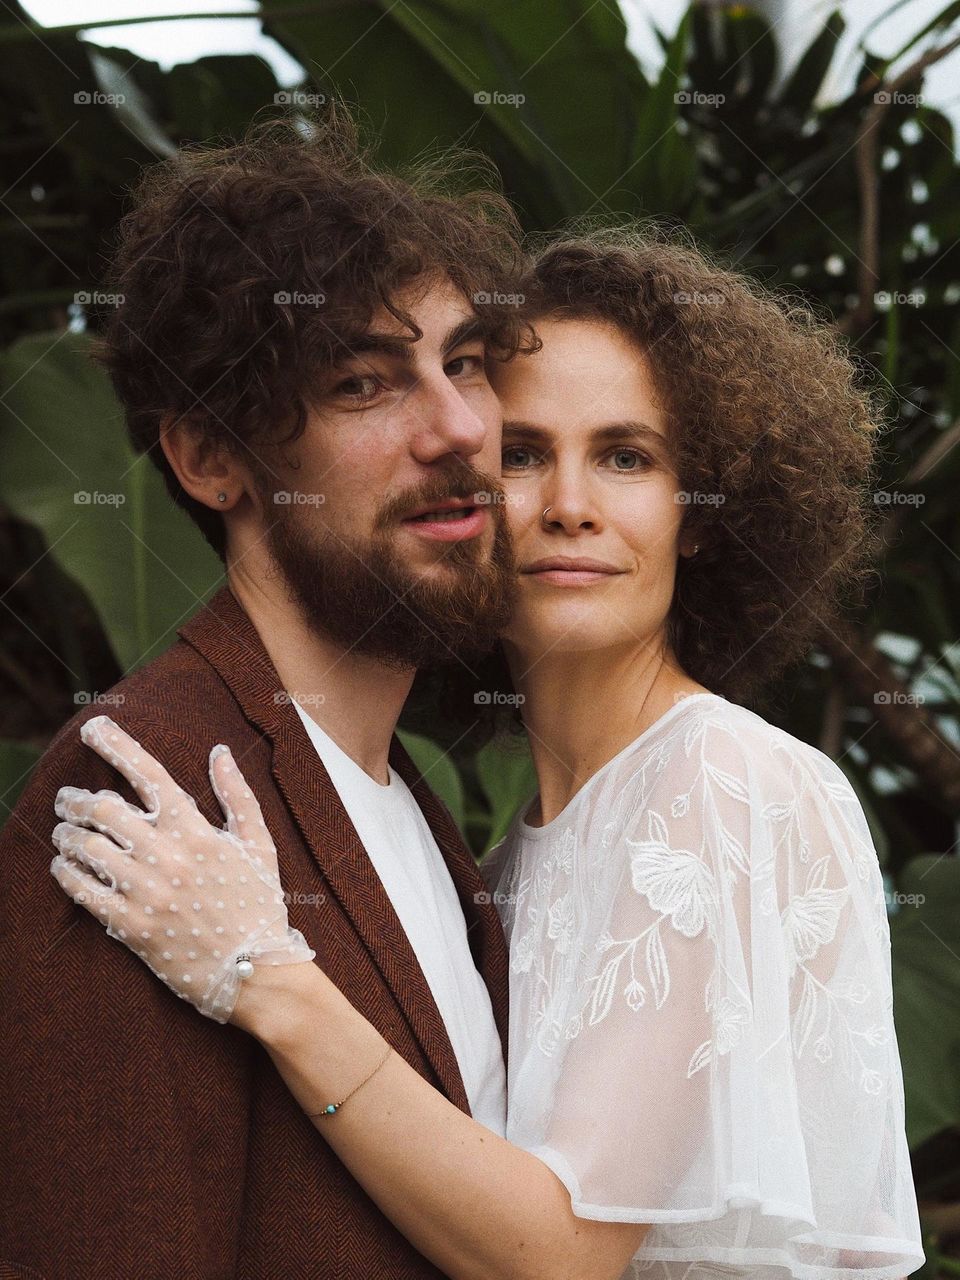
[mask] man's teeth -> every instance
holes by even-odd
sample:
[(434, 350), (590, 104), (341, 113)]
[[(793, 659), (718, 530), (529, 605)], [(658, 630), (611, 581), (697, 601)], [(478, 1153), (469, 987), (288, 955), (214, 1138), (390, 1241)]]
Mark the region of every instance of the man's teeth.
[(443, 512), (430, 512), (415, 518), (419, 521), (426, 522), (435, 522), (461, 520), (467, 517), (470, 513), (470, 509), (465, 508)]

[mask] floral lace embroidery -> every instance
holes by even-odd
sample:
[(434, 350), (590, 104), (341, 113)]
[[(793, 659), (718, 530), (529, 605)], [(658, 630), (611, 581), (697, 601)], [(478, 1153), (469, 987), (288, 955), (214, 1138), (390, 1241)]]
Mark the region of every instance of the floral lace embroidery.
[[(760, 888), (760, 911), (769, 915), (778, 909), (776, 870), (787, 859), (791, 878), (803, 868), (806, 877), (779, 912), (788, 979), (802, 982), (800, 997), (791, 1019), (793, 1050), (798, 1058), (810, 1051), (820, 1063), (829, 1062), (840, 1048), (843, 1070), (858, 1075), (861, 1089), (872, 1094), (882, 1089), (882, 1077), (863, 1060), (857, 1043), (882, 1044), (889, 1034), (883, 1025), (856, 1026), (850, 1012), (873, 994), (863, 982), (846, 977), (826, 984), (809, 964), (835, 937), (841, 913), (850, 896), (849, 885), (828, 886), (831, 855), (812, 858), (802, 816), (809, 787), (817, 787), (830, 810), (858, 809), (856, 796), (842, 777), (809, 776), (784, 745), (772, 744), (793, 780), (792, 798), (767, 804), (761, 811), (766, 854), (751, 866), (742, 840), (722, 815), (741, 809), (738, 830), (749, 825), (750, 790), (747, 781), (706, 756), (711, 715), (696, 714), (682, 720), (637, 760), (635, 771), (613, 799), (614, 815), (604, 823), (592, 861), (582, 854), (574, 827), (568, 826), (551, 838), (549, 851), (533, 846), (534, 866), (527, 872), (516, 857), (508, 877), (515, 907), (506, 923), (512, 930), (511, 967), (514, 974), (530, 974), (539, 993), (535, 1023), (538, 1047), (549, 1057), (585, 1027), (605, 1020), (619, 995), (634, 1012), (652, 1001), (657, 1011), (668, 1004), (672, 980), (663, 930), (696, 939), (705, 929), (715, 948), (715, 966), (704, 991), (705, 1009), (713, 1015), (714, 1036), (693, 1048), (687, 1068), (688, 1079), (738, 1044), (753, 1020), (750, 994), (724, 973), (726, 993), (718, 999), (722, 963), (719, 932), (724, 903), (721, 885), (734, 895), (750, 876)], [(603, 930), (594, 940), (595, 951), (606, 958), (572, 1012), (569, 999), (587, 958), (578, 947), (585, 909), (579, 895), (597, 888), (603, 857), (625, 847), (631, 888), (648, 902), (656, 917), (633, 937), (615, 938)], [(882, 884), (873, 848), (851, 837), (851, 823), (842, 831), (858, 879), (873, 884), (873, 904), (883, 903)], [(682, 847), (670, 828), (692, 814), (709, 815), (712, 838), (709, 850)], [(676, 750), (679, 754), (684, 786), (660, 808), (645, 808), (649, 792), (664, 797), (661, 777)], [(874, 913), (874, 935), (884, 940), (884, 921)], [(625, 835), (645, 824), (645, 839)], [(731, 732), (721, 718), (715, 727)]]

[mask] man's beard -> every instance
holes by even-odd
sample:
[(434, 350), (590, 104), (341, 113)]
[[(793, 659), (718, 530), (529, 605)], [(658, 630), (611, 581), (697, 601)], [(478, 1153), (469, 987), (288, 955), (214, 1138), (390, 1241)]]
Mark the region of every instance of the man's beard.
[[(475, 659), (490, 651), (511, 616), (516, 594), (516, 575), (512, 543), (503, 517), (501, 486), (485, 473), (465, 469), (460, 463), (456, 475), (439, 475), (415, 491), (392, 498), (378, 514), (373, 535), (366, 543), (353, 540), (325, 525), (315, 533), (296, 507), (272, 502), (272, 490), (260, 489), (272, 522), (266, 535), (269, 549), (308, 625), (321, 636), (331, 639), (351, 653), (367, 656), (390, 668), (403, 669)], [(453, 498), (472, 500), (478, 492), (492, 496), (489, 508), (496, 535), (489, 555), (478, 538), (438, 545), (438, 556), (446, 565), (445, 580), (431, 579), (410, 568), (393, 545), (400, 519), (419, 508)]]

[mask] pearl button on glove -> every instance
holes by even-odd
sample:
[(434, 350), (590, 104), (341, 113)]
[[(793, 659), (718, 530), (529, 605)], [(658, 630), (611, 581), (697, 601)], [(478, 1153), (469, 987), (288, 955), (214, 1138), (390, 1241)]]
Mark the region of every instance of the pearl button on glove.
[(209, 754), (210, 781), (227, 821), (221, 830), (208, 823), (193, 800), (140, 744), (105, 715), (84, 722), (80, 738), (125, 776), (146, 806), (143, 811), (108, 789), (95, 792), (68, 786), (59, 789), (54, 809), (61, 820), (51, 834), (58, 851), (49, 869), (66, 893), (105, 925), (108, 934), (131, 948), (174, 992), (220, 1023), (230, 1021), (244, 977), (260, 964), (278, 965), (311, 962), (316, 955), (300, 931), (290, 926), (273, 843), (256, 800), (226, 745), (216, 745)]

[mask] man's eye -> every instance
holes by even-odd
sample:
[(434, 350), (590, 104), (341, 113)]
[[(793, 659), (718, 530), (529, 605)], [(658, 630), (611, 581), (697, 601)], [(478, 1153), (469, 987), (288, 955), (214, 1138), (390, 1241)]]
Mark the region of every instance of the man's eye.
[(374, 399), (383, 386), (377, 379), (370, 376), (355, 375), (338, 383), (334, 389), (334, 394), (349, 399), (360, 401), (366, 401)]
[(502, 468), (516, 470), (525, 469), (535, 464), (539, 459), (529, 448), (522, 446), (510, 446), (503, 449), (502, 454)]
[(632, 448), (618, 448), (608, 456), (614, 463), (614, 469), (620, 471), (638, 471), (651, 464), (650, 458), (639, 450)]
[(476, 355), (465, 355), (454, 358), (445, 365), (445, 372), (450, 376), (455, 377), (465, 373), (472, 374), (481, 371), (484, 367), (484, 360), (482, 356)]

